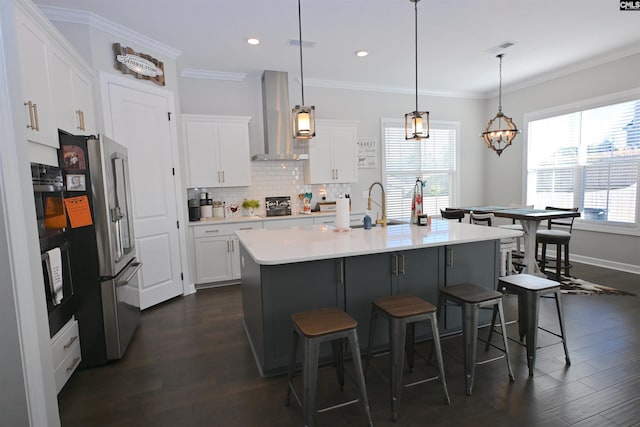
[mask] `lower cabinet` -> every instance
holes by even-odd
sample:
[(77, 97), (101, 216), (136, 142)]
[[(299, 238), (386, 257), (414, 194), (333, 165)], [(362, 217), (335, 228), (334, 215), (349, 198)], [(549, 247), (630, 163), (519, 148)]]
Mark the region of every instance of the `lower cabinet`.
[[(445, 274), (444, 286), (466, 283), (474, 283), (492, 289), (496, 289), (499, 272), (500, 255), (499, 250), (499, 240), (493, 240), (445, 246), (444, 256)], [(444, 308), (444, 322), (441, 322), (440, 327), (445, 333), (459, 331), (462, 326), (462, 315), (460, 307), (448, 306)], [(492, 310), (480, 310), (480, 323), (489, 323), (491, 318)]]
[[(358, 322), (358, 331), (360, 347), (364, 350), (369, 347), (369, 332), (371, 308), (373, 300), (380, 297), (403, 294), (410, 294), (418, 296), (437, 306), (438, 287), (441, 282), (441, 272), (442, 248), (435, 247), (387, 253), (376, 254), (345, 258), (345, 269), (344, 274), (346, 311)], [(377, 326), (374, 341), (375, 348), (382, 348), (388, 346), (388, 324), (381, 320)], [(416, 336), (425, 337), (430, 334), (428, 325), (419, 325), (416, 329)]]
[(257, 222), (234, 224), (206, 225), (194, 227), (194, 244), (196, 275), (195, 284), (201, 284), (239, 280), (241, 276), (240, 267), (239, 241), (235, 234), (235, 230), (244, 229), (261, 228), (261, 222)]
[(81, 360), (81, 351), (78, 324), (77, 320), (71, 319), (51, 340), (51, 348), (56, 389), (58, 394), (79, 365)]

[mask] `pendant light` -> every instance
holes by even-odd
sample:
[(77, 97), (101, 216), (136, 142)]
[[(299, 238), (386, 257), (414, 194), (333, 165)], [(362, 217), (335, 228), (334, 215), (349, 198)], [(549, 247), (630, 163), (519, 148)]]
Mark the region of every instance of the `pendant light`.
[(517, 127), (513, 122), (511, 118), (503, 114), (502, 109), (501, 86), (502, 88), (502, 59), (505, 54), (498, 54), (497, 57), (500, 61), (499, 84), (499, 105), (498, 112), (495, 117), (490, 120), (484, 132), (481, 133), (481, 136), (489, 148), (493, 150), (500, 156), (505, 149), (511, 145), (516, 135), (520, 132)]
[(419, 0), (410, 0), (415, 6), (415, 111), (405, 114), (405, 140), (419, 140), (429, 138), (429, 111), (418, 111), (418, 50), (417, 43), (418, 39), (417, 30), (417, 4)]
[(299, 30), (300, 65), (301, 75), (302, 105), (297, 105), (292, 109), (293, 137), (297, 139), (312, 139), (315, 135), (315, 106), (305, 106), (304, 97), (304, 83), (303, 70), (302, 47), (301, 13), (300, 0), (298, 0)]

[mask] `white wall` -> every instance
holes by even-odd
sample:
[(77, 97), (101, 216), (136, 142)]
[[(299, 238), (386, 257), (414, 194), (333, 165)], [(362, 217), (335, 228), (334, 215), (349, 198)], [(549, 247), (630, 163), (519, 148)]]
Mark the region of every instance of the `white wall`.
[[(500, 158), (490, 152), (486, 154), (486, 182), (495, 184), (487, 186), (485, 203), (498, 205), (513, 202), (525, 202), (524, 183), (526, 167), (524, 163), (524, 154), (526, 150), (526, 132), (524, 120), (525, 114), (558, 106), (574, 104), (578, 106), (581, 101), (640, 87), (640, 53), (631, 56), (583, 70), (516, 91), (503, 93), (503, 111), (510, 116), (523, 131), (516, 139), (513, 145), (504, 152)], [(640, 236), (604, 233), (574, 229), (571, 244), (571, 253), (574, 258), (618, 268), (640, 272)], [(485, 112), (487, 119), (497, 112), (497, 99), (490, 99), (485, 106)]]

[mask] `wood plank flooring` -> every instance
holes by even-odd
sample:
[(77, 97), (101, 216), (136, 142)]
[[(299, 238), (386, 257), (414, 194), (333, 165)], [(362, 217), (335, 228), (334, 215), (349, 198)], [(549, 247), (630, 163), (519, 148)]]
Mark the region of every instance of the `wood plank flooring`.
[[(141, 323), (124, 358), (106, 366), (76, 372), (58, 396), (62, 426), (297, 426), (302, 424), (302, 410), (294, 403), (285, 407), (286, 377), (260, 378), (242, 324), (241, 294), (239, 286), (198, 290), (197, 294), (177, 298), (143, 312)], [(388, 356), (376, 357), (366, 382), (374, 426), (399, 426), (640, 426), (640, 297), (599, 295), (595, 296), (563, 295), (571, 365), (566, 367), (561, 343), (538, 349), (534, 378), (528, 376), (524, 348), (514, 343), (510, 345), (515, 382), (509, 383), (505, 360), (477, 366), (473, 396), (465, 396), (460, 335), (443, 339), (444, 360), (451, 405), (443, 405), (439, 383), (431, 382), (403, 389), (399, 421), (391, 422), (389, 385), (382, 377), (388, 373)], [(576, 263), (572, 273), (577, 277), (640, 294), (640, 276)], [(316, 415), (318, 426), (367, 425), (358, 404)], [(319, 378), (318, 408), (346, 395), (355, 396), (355, 388), (347, 382), (344, 392), (339, 392), (332, 368), (321, 368)], [(557, 324), (553, 302), (542, 302), (541, 323), (553, 330)], [(430, 373), (434, 370), (417, 358), (414, 376)], [(506, 296), (507, 320), (515, 318), (515, 298)], [(541, 344), (558, 341), (540, 331)], [(426, 354), (430, 347), (424, 342), (417, 348)], [(484, 346), (479, 345), (479, 357), (484, 357)], [(300, 391), (300, 374), (296, 384)]]

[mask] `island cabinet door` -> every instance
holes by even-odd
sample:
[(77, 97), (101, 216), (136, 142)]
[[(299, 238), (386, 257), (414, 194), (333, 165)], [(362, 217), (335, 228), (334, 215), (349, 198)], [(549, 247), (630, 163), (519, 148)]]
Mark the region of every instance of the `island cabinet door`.
[[(474, 283), (492, 289), (496, 289), (499, 273), (499, 240), (476, 242), (445, 246), (445, 286), (449, 286), (464, 283)], [(461, 330), (462, 316), (460, 307), (446, 306), (445, 311), (445, 321), (441, 323), (440, 328), (448, 332)], [(481, 310), (480, 317), (480, 323), (489, 323), (491, 318), (492, 310)]]
[[(269, 319), (262, 325), (264, 332), (264, 355), (265, 361), (264, 370), (268, 373), (286, 372), (288, 364), (292, 335), (292, 324), (291, 315), (297, 312), (326, 307), (337, 307), (344, 308), (338, 298), (338, 279), (341, 268), (341, 259), (333, 259), (278, 265), (266, 265), (260, 266), (263, 319)], [(321, 358), (331, 359), (331, 346), (321, 346)]]

